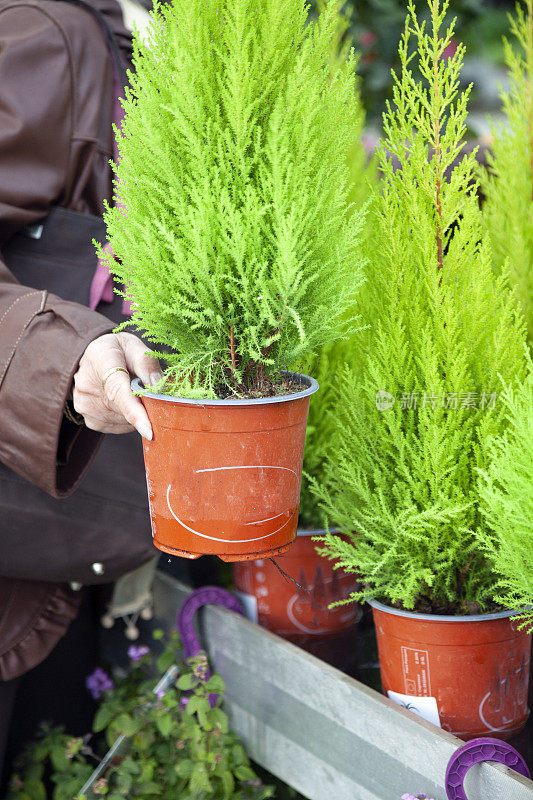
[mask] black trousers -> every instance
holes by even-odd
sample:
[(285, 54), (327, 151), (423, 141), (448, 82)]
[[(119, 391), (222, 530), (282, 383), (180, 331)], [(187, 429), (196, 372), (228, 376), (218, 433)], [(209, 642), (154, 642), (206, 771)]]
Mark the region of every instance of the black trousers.
[(64, 725), (67, 733), (77, 736), (90, 732), (96, 704), (85, 687), (86, 676), (98, 666), (99, 654), (99, 619), (107, 587), (83, 587), (82, 600), (78, 615), (50, 655), (40, 664), (24, 675), (11, 681), (0, 681), (0, 799), (5, 797), (14, 759), (20, 750), (35, 737), (41, 722), (47, 720), (57, 725)]

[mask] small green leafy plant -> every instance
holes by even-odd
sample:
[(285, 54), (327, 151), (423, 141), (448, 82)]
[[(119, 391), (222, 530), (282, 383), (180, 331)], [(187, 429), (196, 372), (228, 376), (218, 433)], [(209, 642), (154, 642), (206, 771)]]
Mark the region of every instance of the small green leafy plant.
[[(70, 737), (59, 728), (44, 727), (38, 740), (21, 755), (11, 786), (9, 800), (46, 800), (45, 779), (53, 786), (52, 800), (85, 800), (85, 795), (78, 794), (105, 752), (122, 733), (129, 738), (129, 748), (119, 750), (107, 769), (91, 788), (91, 797), (100, 795), (112, 800), (155, 797), (168, 800), (263, 800), (273, 796), (272, 789), (263, 785), (254, 772), (237, 736), (229, 730), (227, 717), (221, 708), (225, 686), (217, 673), (207, 678), (207, 658), (203, 652), (186, 663), (181, 662), (179, 637), (173, 633), (164, 650), (157, 658), (147, 647), (130, 647), (131, 664), (128, 674), (112, 682), (101, 669), (90, 678), (91, 690), (102, 697), (93, 725), (93, 732), (105, 738), (92, 747), (90, 737)], [(164, 693), (153, 694), (154, 683), (173, 664), (179, 664), (180, 671), (175, 683)], [(218, 695), (215, 705), (211, 707), (209, 694)], [(156, 638), (161, 638), (163, 632), (155, 631)]]
[(510, 427), (491, 443), (492, 461), (484, 477), (485, 481), (482, 487), (482, 509), (488, 524), (488, 530), (483, 532), (482, 541), (499, 577), (497, 600), (507, 608), (529, 608), (523, 615), (523, 623), (533, 632), (533, 482), (532, 478), (533, 462), (533, 369), (526, 382), (517, 390), (507, 390), (504, 399)]
[[(491, 459), (489, 439), (504, 432), (508, 423), (497, 394), (501, 377), (507, 385), (519, 385), (526, 373), (525, 326), (505, 274), (495, 276), (476, 196), (475, 153), (462, 156), (469, 91), (458, 92), (464, 49), (460, 44), (451, 58), (444, 55), (453, 35), (453, 26), (442, 29), (449, 2), (428, 0), (431, 25), (420, 24), (412, 1), (400, 49), (401, 73), (394, 76), (393, 101), (384, 117), (384, 138), (378, 155), (383, 181), (372, 202), (366, 284), (361, 293), (360, 308), (365, 328), (358, 337), (348, 367), (340, 374), (338, 406), (324, 480), (313, 484), (328, 518), (337, 522), (345, 537), (329, 534), (321, 551), (345, 570), (359, 575), (363, 586), (351, 599), (374, 597), (405, 608), (436, 613), (475, 613), (491, 604), (494, 574), (476, 535), (486, 524), (480, 509), (480, 469), (487, 469)], [(417, 62), (417, 79), (411, 70), (414, 57)]]
[(341, 67), (332, 65), (329, 56), (337, 25), (339, 1), (330, 0), (317, 22), (308, 21), (305, 0), (182, 0), (176, 4), (155, 5), (148, 37), (134, 42), (134, 71), (124, 104), (125, 120), (118, 141), (120, 154), (116, 182), (117, 205), (104, 214), (115, 258), (99, 251), (132, 301), (132, 321), (162, 353), (168, 366), (162, 390), (168, 394), (196, 397), (260, 396), (277, 393), (281, 369), (313, 357), (321, 347), (344, 336), (353, 325), (351, 317), (358, 282), (360, 214), (350, 212), (347, 155), (360, 112), (355, 89), (355, 56), (351, 53)]
[(510, 89), (501, 94), (506, 121), (492, 124), (492, 147), (487, 155), (488, 169), (481, 173), (481, 185), (486, 198), (484, 205), (484, 217), (495, 255), (495, 265), (499, 268), (508, 262), (512, 282), (523, 308), (528, 328), (529, 345), (533, 348), (533, 0), (517, 5), (515, 17), (509, 16), (514, 43), (504, 40), (505, 54), (510, 80)]

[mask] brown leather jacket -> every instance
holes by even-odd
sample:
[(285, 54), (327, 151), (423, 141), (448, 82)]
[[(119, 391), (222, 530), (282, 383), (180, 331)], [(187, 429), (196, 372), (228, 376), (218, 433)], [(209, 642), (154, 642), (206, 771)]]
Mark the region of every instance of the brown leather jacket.
[[(63, 409), (80, 358), (89, 342), (114, 328), (108, 319), (82, 306), (17, 283), (1, 258), (2, 246), (27, 224), (43, 219), (53, 205), (96, 216), (102, 213), (104, 199), (112, 199), (112, 177), (109, 163), (112, 153), (112, 131), (102, 110), (113, 107), (112, 62), (98, 22), (85, 10), (65, 2), (50, 0), (0, 0), (0, 460), (8, 469), (0, 492), (16, 491), (17, 475), (35, 485), (35, 502), (41, 504), (41, 519), (58, 503), (50, 498), (66, 497), (76, 489), (104, 437), (86, 428), (64, 424)], [(76, 613), (77, 597), (66, 583), (21, 580), (0, 576), (0, 679), (11, 678), (29, 668), (50, 651)], [(131, 55), (131, 39), (123, 25), (120, 8), (114, 0), (87, 0), (106, 16), (127, 65)], [(148, 540), (143, 552), (134, 554), (131, 568), (146, 560), (154, 552)], [(146, 500), (142, 497), (134, 513), (146, 515)], [(2, 523), (0, 519), (0, 572), (2, 576)], [(38, 539), (40, 530), (27, 531), (20, 532)], [(80, 521), (79, 536), (87, 535)]]

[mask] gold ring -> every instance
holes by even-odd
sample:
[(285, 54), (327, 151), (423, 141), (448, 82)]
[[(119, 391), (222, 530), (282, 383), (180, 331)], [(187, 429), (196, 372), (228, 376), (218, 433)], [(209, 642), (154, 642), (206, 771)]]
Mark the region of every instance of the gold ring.
[(104, 374), (102, 378), (102, 386), (105, 391), (105, 384), (107, 380), (110, 376), (116, 372), (125, 372), (129, 377), (129, 372), (126, 368), (119, 366), (113, 367), (107, 370)]

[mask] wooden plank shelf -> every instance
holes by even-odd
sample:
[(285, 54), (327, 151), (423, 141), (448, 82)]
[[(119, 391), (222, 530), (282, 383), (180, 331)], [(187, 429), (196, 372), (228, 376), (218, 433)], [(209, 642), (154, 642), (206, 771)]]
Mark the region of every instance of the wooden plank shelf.
[[(399, 800), (404, 793), (424, 792), (435, 800), (446, 800), (444, 777), (448, 760), (462, 741), (401, 708), (385, 697), (297, 647), (227, 610), (210, 606), (202, 610), (200, 628), (203, 642), (213, 666), (222, 676), (227, 685), (226, 708), (233, 728), (242, 739), (252, 759), (311, 800)], [(467, 776), (465, 786), (469, 800), (533, 800), (533, 782), (500, 765), (482, 764), (473, 768)], [(160, 571), (154, 585), (155, 621), (168, 631), (175, 625), (176, 612), (191, 589)]]

